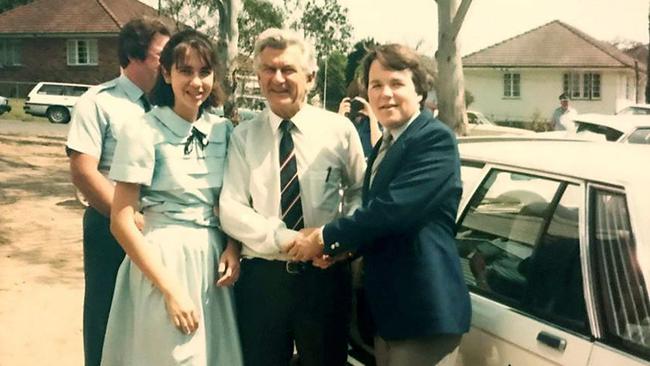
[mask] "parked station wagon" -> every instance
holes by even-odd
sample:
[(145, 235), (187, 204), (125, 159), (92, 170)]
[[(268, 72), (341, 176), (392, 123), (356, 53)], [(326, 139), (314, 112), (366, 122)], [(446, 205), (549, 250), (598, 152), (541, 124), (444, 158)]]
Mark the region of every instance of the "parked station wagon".
[(23, 108), (25, 113), (37, 116), (45, 116), (53, 123), (69, 123), (71, 116), (73, 107), (79, 97), (89, 89), (92, 85), (62, 83), (46, 82), (39, 82), (30, 92), (27, 97)]
[[(648, 147), (639, 145), (598, 143), (582, 141), (518, 138), (461, 138), (460, 148), (464, 192), (459, 211), (456, 240), (472, 302), (472, 328), (462, 339), (457, 365), (536, 365), (599, 366), (650, 365), (650, 299), (648, 295), (650, 272), (650, 172), (647, 168)], [(369, 345), (360, 345), (357, 336), (352, 348), (358, 353)], [(363, 309), (357, 318), (364, 318)]]

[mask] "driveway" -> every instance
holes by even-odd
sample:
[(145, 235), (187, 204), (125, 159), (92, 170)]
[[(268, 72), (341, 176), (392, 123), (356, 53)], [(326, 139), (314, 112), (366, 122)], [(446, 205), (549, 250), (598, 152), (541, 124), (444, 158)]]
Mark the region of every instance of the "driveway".
[(68, 126), (39, 122), (27, 122), (0, 120), (0, 325), (0, 366), (60, 365), (83, 366), (82, 336), (81, 338), (83, 283), (81, 233), (81, 219), (83, 211), (74, 199), (72, 186), (69, 181), (68, 164), (64, 151), (64, 142)]
[(24, 121), (3, 119), (0, 116), (0, 134), (20, 135), (31, 136), (41, 136), (62, 138), (66, 138), (69, 128), (69, 124), (53, 124), (46, 121), (22, 122)]

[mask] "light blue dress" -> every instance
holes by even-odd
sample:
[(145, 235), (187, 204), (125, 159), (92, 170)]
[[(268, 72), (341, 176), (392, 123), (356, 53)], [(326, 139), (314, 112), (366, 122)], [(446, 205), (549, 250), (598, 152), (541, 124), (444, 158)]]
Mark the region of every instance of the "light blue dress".
[[(242, 359), (235, 317), (232, 290), (215, 286), (219, 257), (225, 246), (225, 239), (213, 210), (220, 192), (228, 140), (232, 127), (229, 121), (207, 113), (191, 124), (182, 119), (168, 107), (157, 107), (144, 116), (144, 123), (128, 125), (118, 140), (109, 177), (115, 181), (141, 184), (141, 206), (145, 219), (144, 235), (147, 244), (155, 247), (164, 265), (188, 291), (200, 314), (200, 326), (194, 334), (186, 335), (173, 325), (167, 313), (163, 296), (127, 256), (119, 269), (103, 350), (102, 366), (174, 366), (178, 365), (199, 366), (240, 366)], [(193, 127), (204, 134), (206, 139), (191, 138)]]

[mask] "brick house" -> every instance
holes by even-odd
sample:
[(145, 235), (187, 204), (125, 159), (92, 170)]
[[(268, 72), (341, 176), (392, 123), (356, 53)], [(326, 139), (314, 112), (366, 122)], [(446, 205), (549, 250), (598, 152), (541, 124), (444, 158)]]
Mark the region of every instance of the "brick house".
[(132, 18), (144, 15), (156, 16), (158, 11), (136, 0), (36, 0), (28, 4), (18, 7), (0, 14), (0, 94), (21, 97), (26, 95), (34, 84), (40, 81), (66, 82), (90, 84), (97, 84), (118, 76), (121, 70), (117, 56), (117, 39), (120, 29)]

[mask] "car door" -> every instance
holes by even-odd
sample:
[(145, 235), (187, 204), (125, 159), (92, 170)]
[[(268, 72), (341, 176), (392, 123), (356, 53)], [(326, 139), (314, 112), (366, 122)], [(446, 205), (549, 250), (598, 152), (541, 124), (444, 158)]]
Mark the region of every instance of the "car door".
[[(594, 307), (598, 309), (598, 323), (594, 332), (595, 344), (589, 366), (631, 366), (650, 365), (650, 301), (648, 296), (647, 279), (640, 265), (638, 248), (627, 203), (628, 198), (624, 189), (596, 184), (590, 184), (588, 212), (592, 226), (589, 231), (589, 242), (591, 257), (591, 270), (594, 299)], [(643, 217), (636, 223), (644, 223)]]
[(458, 223), (457, 243), (466, 281), (471, 292), (473, 310), (472, 329), (462, 340), (457, 364), (470, 366), (481, 365), (569, 365), (574, 366), (587, 365), (592, 347), (590, 340), (590, 327), (584, 298), (581, 236), (585, 202), (583, 182), (489, 166), (484, 169), (486, 174), (466, 202)]

